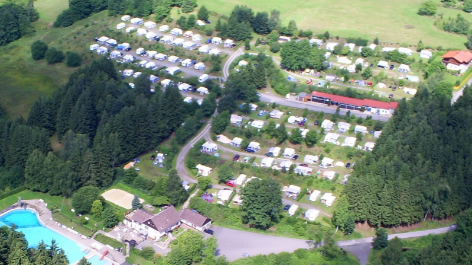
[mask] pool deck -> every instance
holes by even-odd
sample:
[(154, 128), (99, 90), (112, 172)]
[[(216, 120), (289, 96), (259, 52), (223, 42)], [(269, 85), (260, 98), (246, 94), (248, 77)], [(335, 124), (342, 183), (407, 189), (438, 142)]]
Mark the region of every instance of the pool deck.
[(122, 253), (109, 248), (105, 246), (100, 249), (95, 249), (91, 246), (96, 245), (104, 245), (92, 238), (84, 238), (80, 235), (58, 226), (56, 221), (52, 217), (52, 212), (47, 208), (46, 203), (42, 200), (23, 200), (23, 202), (27, 204), (27, 209), (31, 209), (36, 211), (38, 218), (42, 225), (72, 240), (90, 250), (85, 256), (87, 259), (92, 257), (94, 255), (101, 257), (106, 250), (108, 250), (108, 254), (106, 255), (105, 259), (109, 261), (108, 264), (112, 264), (117, 265), (121, 264), (125, 262), (126, 258)]

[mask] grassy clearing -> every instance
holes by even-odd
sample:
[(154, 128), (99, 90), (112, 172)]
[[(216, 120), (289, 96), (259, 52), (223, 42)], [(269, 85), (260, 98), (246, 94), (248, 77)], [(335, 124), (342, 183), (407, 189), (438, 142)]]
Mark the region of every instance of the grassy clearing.
[(55, 221), (60, 223), (68, 227), (71, 227), (78, 232), (88, 237), (92, 236), (92, 235), (94, 231), (81, 226), (76, 223), (72, 221), (67, 217), (60, 212), (54, 212), (53, 214), (53, 218)]
[(59, 14), (64, 10), (68, 8), (69, 7), (68, 2), (69, 1), (46, 0), (38, 0), (34, 2), (35, 8), (36, 8), (40, 15), (40, 21), (45, 22), (54, 22)]
[(128, 263), (132, 264), (149, 265), (154, 265), (154, 262), (152, 261), (147, 260), (140, 256), (136, 253), (134, 251), (130, 251), (130, 255), (129, 256), (126, 260)]
[[(421, 1), (404, 0), (394, 1), (382, 1), (368, 0), (362, 1), (350, 0), (336, 1), (316, 0), (293, 3), (293, 2), (281, 0), (263, 1), (237, 0), (200, 0), (198, 5), (204, 5), (209, 9), (228, 16), (235, 5), (246, 5), (257, 11), (269, 11), (276, 9), (280, 11), (283, 24), (287, 25), (290, 20), (295, 20), (299, 28), (312, 30), (316, 33), (322, 33), (328, 30), (332, 36), (351, 37), (365, 37), (373, 40), (376, 36), (383, 42), (416, 44), (421, 38), (426, 45), (462, 48), (466, 38), (463, 36), (447, 33), (435, 27), (433, 19), (428, 17), (420, 16), (416, 14)], [(448, 9), (440, 7), (437, 13), (444, 13), (446, 17), (463, 13), (467, 19), (471, 19), (460, 10)], [(414, 28), (407, 29), (406, 25), (412, 25)]]
[(109, 245), (116, 249), (117, 248), (125, 247), (124, 246), (124, 244), (120, 242), (115, 239), (108, 237), (102, 234), (97, 234), (94, 239), (106, 245)]

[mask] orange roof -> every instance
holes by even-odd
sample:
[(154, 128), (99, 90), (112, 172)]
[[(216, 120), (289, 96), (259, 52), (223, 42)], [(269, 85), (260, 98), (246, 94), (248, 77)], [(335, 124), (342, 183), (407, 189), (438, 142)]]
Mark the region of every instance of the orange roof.
[(131, 168), (134, 167), (134, 162), (130, 162), (124, 166), (125, 171), (126, 170)]
[(448, 52), (441, 57), (444, 58), (452, 58), (456, 60), (461, 63), (469, 63), (472, 59), (472, 53), (468, 51), (450, 51)]

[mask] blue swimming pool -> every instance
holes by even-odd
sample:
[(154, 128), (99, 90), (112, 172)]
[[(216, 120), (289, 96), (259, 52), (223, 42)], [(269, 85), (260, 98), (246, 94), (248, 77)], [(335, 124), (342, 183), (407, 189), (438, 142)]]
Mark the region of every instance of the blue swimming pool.
[(104, 265), (108, 263), (108, 261), (104, 259), (105, 260), (100, 260), (100, 257), (96, 255), (95, 255), (89, 259), (87, 260), (93, 265)]
[(38, 243), (42, 241), (49, 245), (54, 238), (58, 246), (64, 250), (70, 264), (75, 263), (86, 255), (82, 250), (83, 248), (74, 241), (67, 238), (41, 225), (41, 224), (38, 220), (35, 212), (31, 210), (14, 210), (0, 217), (0, 226), (5, 225), (11, 226), (13, 223), (19, 228), (16, 230), (23, 232), (28, 242), (28, 247), (37, 247)]

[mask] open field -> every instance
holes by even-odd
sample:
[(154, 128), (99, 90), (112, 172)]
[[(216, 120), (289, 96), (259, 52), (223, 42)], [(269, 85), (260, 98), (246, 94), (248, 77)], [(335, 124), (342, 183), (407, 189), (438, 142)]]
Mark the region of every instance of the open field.
[(47, 22), (51, 23), (55, 21), (57, 17), (63, 10), (67, 9), (69, 5), (68, 3), (69, 1), (46, 0), (38, 0), (34, 2), (35, 9), (36, 8), (40, 15), (40, 17), (39, 21), (43, 22)]
[[(463, 48), (466, 37), (448, 33), (436, 28), (432, 18), (417, 15), (416, 13), (422, 1), (416, 0), (383, 1), (369, 0), (347, 0), (337, 1), (317, 0), (303, 1), (295, 3), (290, 1), (279, 0), (265, 1), (235, 0), (199, 0), (197, 4), (206, 6), (209, 10), (228, 15), (235, 5), (247, 5), (255, 11), (269, 11), (276, 9), (280, 11), (283, 25), (287, 25), (290, 20), (295, 20), (299, 29), (312, 29), (316, 34), (329, 31), (331, 36), (350, 37), (364, 37), (372, 40), (378, 36), (381, 42), (406, 43), (416, 45), (420, 39), (427, 45), (457, 48)], [(460, 13), (468, 20), (472, 22), (472, 15), (456, 10), (439, 7), (437, 13), (444, 13), (444, 17), (455, 16)], [(407, 29), (406, 25), (413, 25), (412, 29)]]
[[(131, 209), (132, 201), (134, 197), (134, 195), (125, 191), (118, 189), (110, 189), (112, 190), (108, 190), (102, 194), (102, 197), (106, 200), (126, 209)], [(145, 200), (143, 199), (139, 199), (142, 204)]]

